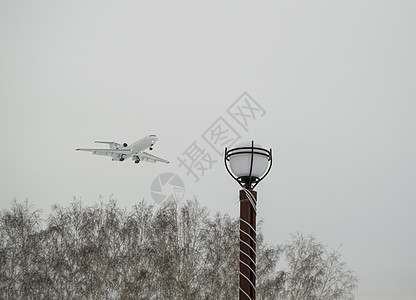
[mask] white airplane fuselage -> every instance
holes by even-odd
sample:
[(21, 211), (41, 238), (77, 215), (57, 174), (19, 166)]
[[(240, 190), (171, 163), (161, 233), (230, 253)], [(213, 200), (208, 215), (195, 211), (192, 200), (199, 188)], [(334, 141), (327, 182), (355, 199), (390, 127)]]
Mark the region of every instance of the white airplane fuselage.
[(132, 151), (121, 154), (122, 155), (117, 154), (113, 156), (113, 160), (120, 160), (121, 157), (123, 159), (122, 160), (137, 156), (139, 154), (143, 152), (144, 150), (149, 149), (151, 150), (154, 144), (157, 143), (158, 139), (156, 135), (149, 135), (125, 147), (121, 147), (117, 149), (128, 149)]

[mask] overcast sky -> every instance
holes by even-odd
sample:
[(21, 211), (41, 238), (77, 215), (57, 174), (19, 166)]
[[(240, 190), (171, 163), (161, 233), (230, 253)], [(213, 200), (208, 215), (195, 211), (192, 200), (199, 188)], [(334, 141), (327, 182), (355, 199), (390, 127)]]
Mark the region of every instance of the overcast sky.
[[(415, 83), (416, 79), (416, 3), (412, 1), (107, 1), (0, 1), (0, 198), (2, 210), (9, 208), (13, 199), (27, 199), (47, 215), (52, 204), (68, 205), (75, 197), (87, 204), (95, 203), (101, 194), (105, 201), (112, 195), (124, 207), (130, 207), (143, 199), (153, 204), (150, 192), (151, 183), (158, 175), (168, 172), (176, 174), (184, 181), (186, 194), (182, 201), (197, 196), (200, 202), (211, 210), (238, 216), (238, 186), (225, 171), (221, 155), (214, 149), (224, 146), (211, 134), (220, 128), (239, 141), (254, 139), (263, 146), (273, 148), (274, 165), (270, 174), (258, 187), (258, 217), (262, 219), (265, 238), (268, 243), (283, 243), (296, 231), (314, 235), (329, 248), (339, 248), (347, 265), (357, 273), (360, 283), (356, 299), (416, 299), (415, 173), (416, 161)], [(110, 158), (75, 152), (77, 147), (93, 147), (96, 139), (131, 143), (148, 134), (158, 134), (159, 141), (152, 153), (172, 161), (170, 165), (126, 162), (112, 162)], [(204, 154), (204, 173), (194, 165), (195, 176), (178, 162), (189, 157), (190, 147), (198, 147)], [(245, 119), (235, 113), (239, 109), (246, 115)]]

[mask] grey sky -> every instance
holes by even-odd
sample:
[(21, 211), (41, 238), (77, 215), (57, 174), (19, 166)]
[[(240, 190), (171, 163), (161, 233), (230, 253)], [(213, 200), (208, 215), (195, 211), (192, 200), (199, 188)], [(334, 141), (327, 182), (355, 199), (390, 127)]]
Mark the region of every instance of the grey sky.
[[(263, 229), (268, 243), (285, 242), (293, 232), (311, 233), (330, 248), (342, 245), (341, 252), (349, 267), (355, 270), (361, 281), (356, 299), (416, 299), (416, 261), (413, 254), (416, 244), (415, 192), (416, 142), (415, 100), (416, 6), (414, 1), (151, 1), (8, 1), (0, 0), (0, 152), (1, 208), (8, 208), (13, 199), (29, 199), (35, 206), (47, 212), (52, 203), (68, 204), (75, 195), (86, 203), (94, 203), (101, 194), (106, 200), (112, 193), (122, 206), (130, 207), (142, 199), (152, 202), (149, 191), (152, 180), (162, 172), (175, 172), (185, 181), (187, 199), (194, 195), (213, 211), (219, 210), (238, 216), (238, 186), (225, 171), (220, 157), (200, 137), (221, 115), (246, 139), (254, 138), (264, 146), (274, 148), (275, 164), (269, 176), (258, 187), (259, 217), (264, 220)], [(96, 139), (130, 143), (152, 132), (160, 137), (153, 153), (173, 161), (170, 165), (117, 163), (108, 158), (73, 151), (78, 147), (91, 147)], [(195, 141), (219, 161), (196, 184), (176, 159)], [(227, 115), (226, 110), (245, 90), (265, 109), (266, 114), (250, 123), (247, 133)]]

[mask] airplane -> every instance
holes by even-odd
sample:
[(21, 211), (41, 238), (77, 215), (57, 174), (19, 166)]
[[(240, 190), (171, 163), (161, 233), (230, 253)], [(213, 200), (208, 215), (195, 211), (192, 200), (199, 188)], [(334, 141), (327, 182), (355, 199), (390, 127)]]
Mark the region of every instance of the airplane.
[(151, 134), (129, 145), (126, 143), (120, 144), (115, 142), (99, 141), (95, 141), (95, 143), (104, 144), (109, 145), (109, 149), (100, 149), (80, 148), (74, 149), (77, 151), (85, 151), (92, 152), (92, 154), (108, 156), (112, 157), (112, 161), (123, 161), (131, 157), (133, 161), (137, 164), (141, 161), (154, 162), (152, 163), (161, 162), (168, 164), (170, 162), (166, 160), (145, 152), (146, 149), (153, 150), (153, 146), (158, 140), (157, 135)]

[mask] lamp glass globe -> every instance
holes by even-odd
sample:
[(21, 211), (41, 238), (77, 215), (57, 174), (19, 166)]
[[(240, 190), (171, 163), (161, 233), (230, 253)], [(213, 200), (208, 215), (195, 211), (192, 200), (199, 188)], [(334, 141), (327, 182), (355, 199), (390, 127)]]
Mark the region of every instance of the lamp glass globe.
[[(251, 156), (251, 149), (244, 149), (242, 150), (238, 150), (231, 156), (229, 161), (230, 163), (230, 168), (233, 174), (237, 177), (250, 176)], [(253, 164), (251, 176), (259, 178), (263, 176), (267, 170), (269, 164), (268, 157), (263, 155), (254, 153), (253, 158)], [(251, 143), (244, 143), (236, 146), (236, 148), (243, 147), (251, 147)], [(256, 147), (262, 148), (260, 145), (254, 144), (255, 148)]]

